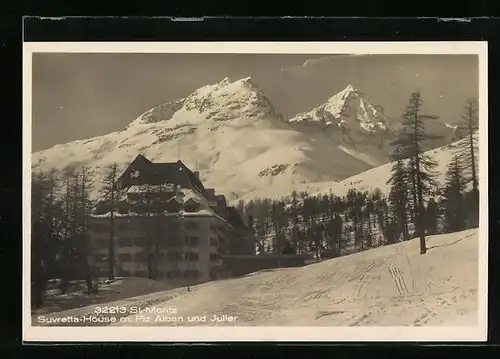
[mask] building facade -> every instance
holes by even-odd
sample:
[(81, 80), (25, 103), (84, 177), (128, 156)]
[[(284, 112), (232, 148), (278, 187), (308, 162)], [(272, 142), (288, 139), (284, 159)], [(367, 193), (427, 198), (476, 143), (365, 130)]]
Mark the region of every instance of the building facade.
[(182, 283), (199, 283), (220, 278), (222, 262), (221, 255), (229, 253), (236, 249), (248, 254), (255, 253), (252, 232), (243, 225), (234, 208), (228, 207), (224, 196), (216, 194), (214, 189), (205, 189), (196, 173), (191, 171), (180, 161), (172, 163), (152, 163), (140, 154), (117, 180), (117, 191), (120, 197), (113, 204), (104, 198), (98, 205), (89, 221), (90, 242), (92, 263), (99, 275), (110, 275), (109, 254), (114, 253), (114, 275), (146, 277), (154, 279), (168, 279)]

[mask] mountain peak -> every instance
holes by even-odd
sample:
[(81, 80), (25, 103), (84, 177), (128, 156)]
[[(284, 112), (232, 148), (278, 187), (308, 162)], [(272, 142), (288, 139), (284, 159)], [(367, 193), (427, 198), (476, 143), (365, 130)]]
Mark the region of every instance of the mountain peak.
[(225, 77), (223, 80), (218, 83), (218, 85), (222, 86), (226, 86), (230, 84), (231, 82), (230, 78), (229, 77)]
[(240, 118), (270, 116), (275, 117), (279, 115), (265, 95), (251, 77), (247, 77), (232, 81), (227, 77), (215, 85), (211, 85), (205, 86), (195, 91), (185, 99), (184, 110), (193, 111), (203, 114), (204, 117), (215, 121), (222, 121)]
[(357, 89), (352, 84), (348, 84), (344, 89), (331, 97), (323, 104), (308, 112), (301, 113), (289, 120), (289, 122), (304, 123), (319, 123), (328, 126), (334, 126), (340, 128), (348, 128), (361, 127), (363, 131), (370, 132), (374, 132), (377, 130), (386, 130), (386, 119), (382, 112), (378, 109), (379, 107), (374, 105)]
[(251, 77), (240, 78), (234, 81), (227, 77), (214, 84), (202, 86), (184, 98), (168, 102), (150, 109), (137, 118), (132, 124), (138, 124), (151, 123), (170, 120), (176, 115), (184, 113), (181, 117), (186, 118), (201, 115), (206, 119), (217, 121), (225, 121), (239, 118), (254, 117), (275, 117), (282, 118), (279, 113), (273, 106)]
[(328, 102), (345, 102), (348, 98), (350, 96), (354, 94), (358, 94), (359, 96), (359, 92), (353, 85), (349, 84), (343, 89), (343, 90), (337, 93), (328, 100)]
[(357, 90), (352, 84), (348, 84), (343, 91), (340, 92), (357, 92)]

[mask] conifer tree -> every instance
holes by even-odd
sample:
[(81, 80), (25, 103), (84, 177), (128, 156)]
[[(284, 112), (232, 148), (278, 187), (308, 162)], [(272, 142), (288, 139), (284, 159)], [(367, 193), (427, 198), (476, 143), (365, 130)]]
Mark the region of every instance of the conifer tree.
[(478, 107), (478, 103), (476, 99), (469, 99), (464, 109), (464, 113), (461, 117), (462, 121), (459, 126), (459, 131), (466, 135), (461, 143), (458, 150), (458, 154), (463, 171), (463, 175), (467, 182), (472, 182), (472, 191), (466, 194), (466, 202), (468, 222), (470, 226), (477, 226), (479, 223), (479, 195), (478, 172), (478, 160), (479, 156), (478, 139), (479, 120), (478, 116), (479, 112)]
[(330, 224), (331, 228), (331, 234), (332, 238), (333, 246), (338, 257), (339, 256), (340, 256), (342, 252), (343, 246), (344, 244), (342, 238), (342, 220), (341, 218), (337, 213), (333, 219), (332, 219)]
[(465, 133), (466, 140), (461, 143), (459, 150), (459, 159), (464, 171), (464, 175), (469, 175), (472, 182), (472, 190), (477, 193), (479, 189), (478, 186), (477, 163), (478, 155), (478, 103), (476, 99), (469, 99), (464, 109), (464, 113), (461, 117), (462, 122), (460, 123), (458, 128), (461, 133)]
[(61, 278), (60, 289), (64, 294), (68, 289), (70, 279), (75, 273), (75, 269), (79, 267), (76, 262), (77, 254), (77, 250), (74, 245), (77, 225), (76, 226), (77, 196), (78, 187), (75, 184), (77, 175), (75, 169), (69, 168), (64, 171), (62, 182), (62, 189), (63, 193), (60, 200), (61, 210), (61, 230), (62, 240), (60, 260)]
[(94, 172), (89, 166), (82, 166), (74, 180), (75, 194), (75, 222), (76, 226), (75, 241), (75, 245), (76, 251), (82, 266), (85, 273), (87, 287), (87, 291), (89, 294), (97, 290), (97, 285), (94, 281), (93, 274), (93, 269), (90, 260), (90, 256), (88, 232), (88, 219), (91, 213), (93, 205), (93, 201), (91, 199), (91, 194), (94, 184), (93, 180)]
[(244, 200), (239, 200), (237, 206), (237, 210), (239, 214), (243, 220), (246, 226), (247, 225), (249, 224), (246, 222), (245, 209), (245, 204)]
[(63, 193), (60, 200), (62, 217), (61, 222), (61, 232), (63, 239), (63, 244), (61, 253), (62, 267), (61, 290), (66, 291), (70, 277), (84, 275), (86, 279), (88, 293), (95, 292), (96, 288), (93, 282), (93, 278), (90, 256), (87, 225), (89, 216), (91, 212), (93, 203), (90, 198), (90, 196), (93, 186), (93, 171), (87, 166), (83, 166), (79, 171), (72, 169), (66, 170), (63, 177)]
[[(409, 201), (409, 196), (411, 191), (409, 187), (412, 183), (411, 178), (411, 173), (408, 173), (408, 169), (405, 165), (401, 151), (401, 146), (397, 145), (392, 156), (393, 162), (391, 170), (391, 175), (387, 182), (387, 183), (391, 185), (389, 195), (389, 201), (394, 219), (394, 223), (398, 230), (399, 234), (403, 236), (404, 239), (408, 239), (408, 216), (407, 209)], [(390, 238), (389, 241), (393, 242), (394, 238)]]
[(428, 202), (426, 207), (425, 220), (425, 226), (427, 233), (432, 235), (438, 233), (437, 224), (437, 220), (439, 215), (439, 211), (438, 206), (434, 198), (430, 198)]
[(369, 248), (373, 247), (373, 234), (372, 217), (374, 209), (374, 203), (372, 199), (373, 198), (368, 198), (366, 203), (365, 212), (365, 216), (367, 223), (366, 228), (367, 228), (366, 232), (367, 246)]
[(447, 232), (456, 232), (465, 229), (466, 223), (466, 219), (464, 203), (464, 196), (465, 182), (462, 171), (463, 171), (458, 156), (454, 156), (448, 165), (446, 175), (445, 187), (443, 192), (443, 196), (445, 211), (445, 224)]
[(416, 232), (420, 240), (420, 254), (426, 254), (426, 247), (424, 223), (425, 216), (424, 197), (432, 192), (436, 189), (435, 174), (433, 171), (437, 164), (434, 160), (424, 153), (423, 143), (428, 137), (425, 132), (425, 121), (439, 118), (437, 116), (424, 114), (422, 112), (422, 102), (420, 92), (416, 92), (411, 95), (407, 106), (404, 112), (402, 124), (402, 130), (394, 144), (401, 146), (402, 157), (410, 159), (412, 187), (415, 186), (416, 196), (416, 202), (413, 206)]
[(54, 274), (56, 258), (60, 236), (58, 225), (58, 215), (56, 198), (57, 182), (56, 172), (52, 170), (47, 173), (40, 172), (36, 173), (32, 173), (31, 188), (31, 271), (32, 305), (37, 308), (42, 305), (48, 277)]
[(112, 280), (114, 279), (115, 265), (115, 245), (114, 241), (115, 233), (115, 222), (114, 220), (121, 194), (117, 184), (119, 173), (119, 166), (117, 163), (113, 163), (108, 166), (102, 185), (100, 192), (104, 200), (109, 206), (109, 236), (108, 259), (108, 279)]
[(291, 231), (291, 245), (297, 248), (298, 244), (297, 232), (299, 228), (299, 211), (300, 213), (299, 204), (299, 197), (298, 193), (294, 190), (291, 194), (290, 199), (290, 205), (289, 220)]

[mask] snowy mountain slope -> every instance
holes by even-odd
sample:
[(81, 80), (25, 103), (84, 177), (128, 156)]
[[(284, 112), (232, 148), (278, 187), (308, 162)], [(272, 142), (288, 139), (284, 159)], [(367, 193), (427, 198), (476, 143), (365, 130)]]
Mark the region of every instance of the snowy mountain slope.
[(321, 105), (307, 112), (299, 113), (287, 121), (301, 129), (313, 127), (316, 131), (320, 128), (335, 142), (339, 144), (339, 148), (351, 155), (374, 166), (378, 166), (387, 162), (390, 149), (389, 143), (394, 138), (394, 128), (398, 123), (385, 115), (382, 107), (374, 104), (366, 95), (351, 85), (348, 85), (345, 89), (334, 95)]
[[(394, 133), (400, 129), (401, 123), (400, 118), (392, 118), (385, 115), (383, 107), (373, 103), (367, 95), (351, 85), (347, 85), (343, 90), (331, 97), (323, 104), (307, 112), (300, 113), (288, 120), (289, 123), (300, 126), (313, 126), (322, 128), (334, 141), (340, 143), (339, 147), (351, 155), (374, 166), (378, 166), (388, 162), (388, 155), (391, 150), (390, 142), (394, 137)], [(423, 145), (425, 149), (430, 150), (461, 139), (456, 123), (448, 123), (440, 118), (426, 122), (426, 128), (429, 138), (424, 141)]]
[(98, 196), (98, 191), (106, 166), (117, 161), (123, 170), (139, 153), (154, 162), (168, 162), (180, 159), (193, 170), (198, 170), (206, 187), (213, 187), (231, 200), (265, 188), (288, 188), (306, 183), (339, 180), (371, 168), (372, 164), (348, 153), (322, 131), (302, 131), (283, 121), (279, 113), (250, 78), (241, 79), (233, 82), (226, 78), (219, 83), (202, 87), (183, 99), (172, 101), (149, 110), (132, 122), (124, 130), (106, 135), (55, 146), (49, 149), (32, 154), (32, 170), (47, 170), (52, 168), (62, 171), (84, 165), (90, 166), (96, 170), (94, 196)]
[[(190, 292), (177, 290), (167, 301), (154, 305), (158, 309), (177, 308), (176, 314), (142, 314), (151, 318), (149, 323), (135, 321), (133, 314), (129, 323), (117, 323), (111, 325), (154, 325), (190, 326), (194, 325), (279, 326), (283, 325), (296, 326), (403, 326), (476, 325), (478, 317), (478, 235), (477, 229), (442, 235), (427, 237), (428, 254), (419, 255), (419, 243), (417, 239), (386, 246), (298, 268), (287, 268), (261, 271), (239, 278), (205, 283), (191, 288)], [(211, 322), (210, 317), (225, 315), (238, 317), (234, 322)], [(207, 315), (207, 322), (187, 322), (186, 317)], [(442, 264), (446, 257), (446, 265)]]
[(351, 85), (349, 85), (344, 89), (330, 98), (323, 104), (308, 112), (300, 113), (288, 120), (290, 123), (314, 123), (323, 124), (330, 127), (335, 127), (343, 129), (350, 128), (359, 127), (367, 132), (386, 131), (388, 126), (388, 120), (384, 115), (381, 108), (372, 105), (365, 95)]
[[(388, 163), (383, 165), (345, 179), (339, 182), (322, 184), (323, 188), (314, 195), (327, 193), (331, 190), (336, 195), (341, 196), (345, 195), (350, 188), (356, 189), (362, 191), (371, 191), (378, 187), (384, 193), (388, 193), (390, 186), (386, 183), (390, 176), (392, 163)], [(443, 185), (444, 182), (447, 166), (450, 161), (462, 142), (468, 139), (463, 139), (439, 148), (434, 149), (426, 152), (436, 161), (438, 165), (435, 170), (438, 174), (437, 180)], [(311, 187), (317, 187), (321, 185), (315, 186), (311, 183)]]
[[(265, 189), (254, 191), (242, 197), (242, 199), (249, 200), (256, 198), (282, 198), (290, 195), (293, 190), (299, 192), (306, 191), (311, 195), (318, 195), (327, 194), (331, 191), (338, 196), (345, 196), (350, 188), (362, 191), (372, 191), (377, 187), (384, 193), (388, 193), (390, 187), (386, 182), (390, 175), (392, 163), (386, 163), (386, 164), (372, 168), (366, 171), (339, 181), (310, 182), (302, 184), (290, 186), (283, 186), (279, 188)], [(426, 152), (439, 164), (435, 170), (438, 174), (437, 179), (443, 185), (447, 166), (452, 157), (464, 139)]]

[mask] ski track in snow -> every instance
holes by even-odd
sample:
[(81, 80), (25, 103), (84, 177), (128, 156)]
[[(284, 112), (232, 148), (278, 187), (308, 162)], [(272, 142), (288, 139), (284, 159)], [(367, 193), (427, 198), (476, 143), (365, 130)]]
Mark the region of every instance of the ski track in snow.
[(181, 293), (172, 299), (156, 306), (165, 308), (178, 307), (178, 317), (224, 315), (238, 316), (236, 323), (187, 323), (155, 322), (156, 315), (151, 315), (151, 323), (135, 323), (142, 326), (173, 325), (244, 325), (263, 326), (267, 325), (330, 326), (363, 326), (368, 325), (413, 326), (436, 325), (474, 325), (477, 318), (478, 244), (477, 229), (455, 233), (428, 237), (428, 253), (420, 256), (418, 239), (377, 248), (359, 253), (298, 268), (287, 268), (257, 272), (243, 277), (206, 283), (192, 288), (190, 292)]
[[(146, 306), (157, 309), (177, 308), (177, 314), (167, 314), (171, 317), (184, 317), (184, 322), (155, 321), (157, 317), (165, 314), (141, 314), (150, 318), (148, 324), (144, 320), (135, 321), (135, 315), (131, 315), (129, 323), (118, 322), (110, 326), (191, 326), (195, 325), (210, 326), (216, 325), (245, 326), (451, 326), (476, 325), (478, 305), (477, 289), (478, 283), (478, 229), (427, 237), (428, 253), (420, 255), (419, 238), (301, 267), (262, 270), (242, 277), (210, 282), (191, 287), (189, 293), (184, 287), (105, 304), (98, 306)], [(188, 317), (204, 315), (210, 318), (214, 315), (238, 316), (236, 322), (187, 322)], [(60, 312), (50, 313), (51, 318), (94, 313), (94, 306)]]

